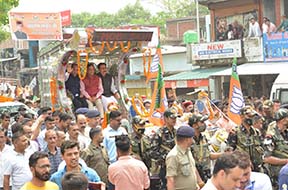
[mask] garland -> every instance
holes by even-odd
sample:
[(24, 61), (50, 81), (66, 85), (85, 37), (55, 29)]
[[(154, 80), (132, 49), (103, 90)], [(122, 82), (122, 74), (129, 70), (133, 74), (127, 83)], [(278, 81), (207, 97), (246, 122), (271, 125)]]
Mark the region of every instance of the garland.
[[(148, 75), (146, 68), (146, 62), (145, 51), (146, 53), (147, 49), (145, 49), (141, 52), (143, 53), (142, 57), (144, 70), (144, 76), (147, 77), (147, 73)], [(148, 60), (148, 65), (151, 65), (152, 58), (151, 54), (151, 50), (149, 47), (148, 51), (149, 51), (148, 57), (149, 55)], [(149, 69), (148, 71), (148, 73), (150, 69), (148, 68)]]
[(52, 111), (56, 110), (55, 109), (55, 106), (57, 102), (57, 97), (56, 99), (57, 93), (57, 81), (55, 77), (51, 77), (50, 80), (50, 91), (51, 97)]
[(106, 48), (107, 46), (108, 51), (110, 51), (110, 52), (116, 49), (117, 45), (118, 42), (116, 41), (114, 41), (113, 46), (111, 49), (110, 44), (109, 42), (105, 42), (106, 44)]
[(102, 54), (103, 51), (105, 46), (105, 42), (102, 42), (101, 47), (98, 51), (93, 47), (92, 42), (92, 36), (90, 32), (88, 31), (86, 31), (88, 36), (88, 41), (90, 48), (92, 51), (93, 52), (99, 55)]
[[(81, 80), (82, 80), (86, 77), (87, 71), (88, 62), (89, 56), (88, 58), (88, 53), (85, 49), (83, 50), (78, 50), (77, 55), (77, 59), (78, 71), (78, 75), (80, 79)], [(81, 53), (84, 52), (86, 53), (85, 60), (85, 64), (86, 65), (82, 65), (81, 60), (80, 53)], [(82, 68), (83, 68), (83, 74), (82, 72), (81, 72)], [(84, 67), (85, 68), (81, 67), (84, 66)]]
[(139, 101), (141, 108), (141, 110), (144, 112), (142, 113), (141, 114), (137, 107), (135, 101), (135, 96), (133, 96), (131, 100), (131, 103), (133, 108), (137, 114), (138, 115), (144, 118), (150, 117), (152, 114), (151, 110), (150, 113), (146, 110), (144, 106), (142, 101), (138, 99), (140, 102)]
[(131, 46), (131, 42), (129, 40), (127, 43), (127, 47), (124, 47), (124, 43), (122, 42), (120, 42), (120, 45), (122, 52), (127, 53), (129, 50)]

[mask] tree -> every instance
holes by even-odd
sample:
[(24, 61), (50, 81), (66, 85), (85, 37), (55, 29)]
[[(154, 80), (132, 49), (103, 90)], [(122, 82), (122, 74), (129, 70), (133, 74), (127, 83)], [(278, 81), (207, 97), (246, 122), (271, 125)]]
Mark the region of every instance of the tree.
[(8, 12), (11, 8), (15, 7), (19, 4), (19, 0), (0, 0), (0, 42), (5, 41), (10, 36), (9, 32), (7, 32), (3, 27), (9, 23)]
[[(171, 18), (177, 18), (191, 16), (196, 16), (196, 5), (194, 1), (195, 0), (148, 0), (149, 2), (158, 6), (165, 12), (171, 15), (170, 19)], [(200, 5), (199, 6), (199, 15), (201, 16), (209, 14), (209, 11), (207, 7)]]

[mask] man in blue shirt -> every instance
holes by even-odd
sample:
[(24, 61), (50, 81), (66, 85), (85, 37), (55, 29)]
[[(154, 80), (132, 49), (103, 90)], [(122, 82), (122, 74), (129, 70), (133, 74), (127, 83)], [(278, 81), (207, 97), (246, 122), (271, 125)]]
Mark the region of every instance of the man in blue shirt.
[(288, 164), (284, 165), (281, 169), (279, 173), (278, 180), (279, 190), (288, 190)]
[(105, 188), (105, 185), (101, 180), (97, 173), (92, 169), (88, 167), (81, 166), (79, 163), (79, 152), (80, 148), (78, 142), (67, 140), (62, 143), (61, 148), (61, 152), (63, 160), (67, 163), (64, 169), (59, 170), (51, 176), (50, 181), (51, 181), (55, 183), (59, 186), (60, 190), (62, 190), (61, 181), (62, 178), (66, 172), (70, 172), (71, 171), (76, 172), (80, 172), (82, 173), (88, 178), (89, 182), (96, 182), (100, 184)]
[(112, 163), (116, 162), (117, 158), (116, 147), (115, 140), (115, 136), (123, 135), (124, 133), (126, 136), (127, 132), (124, 128), (120, 126), (121, 124), (122, 116), (121, 118), (121, 113), (118, 111), (111, 111), (109, 115), (109, 119), (110, 123), (109, 123), (108, 127), (103, 130), (103, 134), (104, 138), (103, 143), (104, 146), (108, 152), (109, 159), (110, 163)]

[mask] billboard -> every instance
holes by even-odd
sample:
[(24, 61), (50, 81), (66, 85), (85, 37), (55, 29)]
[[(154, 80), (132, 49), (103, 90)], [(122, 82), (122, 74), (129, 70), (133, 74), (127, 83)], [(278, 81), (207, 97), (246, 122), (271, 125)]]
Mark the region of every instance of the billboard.
[(201, 60), (218, 59), (240, 57), (242, 57), (241, 42), (241, 40), (234, 40), (230, 41), (223, 41), (207, 43), (195, 44), (193, 44), (191, 49), (192, 53), (192, 60)]
[(288, 59), (288, 32), (282, 32), (277, 33), (271, 33), (270, 35), (264, 34), (263, 35), (263, 48), (264, 60), (265, 62), (274, 61), (287, 61)]
[(62, 30), (62, 19), (61, 14), (60, 12), (56, 13), (27, 13), (13, 12), (9, 12), (9, 16), (10, 26), (12, 37), (13, 40), (61, 40), (63, 39)]

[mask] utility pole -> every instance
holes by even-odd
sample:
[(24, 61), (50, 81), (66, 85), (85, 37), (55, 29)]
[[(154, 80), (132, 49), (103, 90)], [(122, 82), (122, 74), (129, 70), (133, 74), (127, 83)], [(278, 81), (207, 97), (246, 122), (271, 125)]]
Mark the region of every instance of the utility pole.
[(198, 0), (194, 0), (196, 1), (196, 12), (197, 26), (197, 31), (198, 39), (198, 43), (200, 43), (200, 29), (199, 14), (199, 4)]

